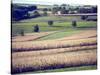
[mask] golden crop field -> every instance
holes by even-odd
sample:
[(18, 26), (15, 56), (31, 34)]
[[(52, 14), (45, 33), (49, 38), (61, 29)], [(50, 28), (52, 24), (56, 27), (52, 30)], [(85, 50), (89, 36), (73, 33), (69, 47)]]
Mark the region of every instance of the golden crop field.
[(95, 45), (97, 40), (96, 38), (88, 38), (86, 39), (82, 39), (74, 40), (60, 41), (51, 40), (43, 41), (29, 42), (22, 42), (18, 43), (20, 42), (15, 43), (17, 42), (12, 43), (12, 47), (13, 51), (23, 51), (36, 50), (50, 49), (59, 48), (63, 48), (77, 46), (91, 45)]
[(11, 55), (13, 55), (13, 58), (28, 57), (29, 56), (36, 56), (47, 55), (54, 54), (67, 52), (80, 51), (86, 50), (87, 51), (90, 49), (96, 49), (97, 47), (97, 45), (92, 45), (94, 46), (89, 46), (75, 47), (63, 48), (51, 49), (41, 50), (35, 51), (31, 51), (19, 52), (15, 52)]
[(97, 56), (96, 54), (96, 50), (90, 50), (86, 51), (72, 52), (68, 52), (67, 54), (67, 52), (55, 54), (48, 55), (36, 56), (31, 56), (15, 58), (16, 57), (12, 58), (12, 64), (13, 62), (12, 66), (13, 72), (17, 72), (17, 71), (19, 72), (23, 72), (26, 68), (27, 72), (29, 69), (30, 71), (39, 70), (48, 69), (52, 67), (53, 70), (53, 68), (68, 67), (72, 66), (87, 65), (91, 65), (96, 64), (97, 59), (96, 56)]
[(79, 66), (92, 65), (96, 65), (97, 63), (97, 35), (95, 30), (86, 30), (88, 31), (80, 32), (79, 35), (74, 35), (58, 39), (50, 40), (34, 41), (28, 41), (24, 40), (23, 42), (18, 42), (13, 41), (12, 44), (12, 73), (19, 73), (33, 71), (43, 70), (52, 69), (66, 68), (71, 67)]

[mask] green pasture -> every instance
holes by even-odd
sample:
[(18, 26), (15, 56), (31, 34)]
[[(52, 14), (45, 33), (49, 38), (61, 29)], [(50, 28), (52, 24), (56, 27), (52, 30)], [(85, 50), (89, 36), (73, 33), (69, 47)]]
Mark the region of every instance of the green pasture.
[[(74, 71), (80, 71), (84, 70), (82, 71), (87, 70), (96, 70), (97, 68), (97, 66), (95, 65), (91, 65), (93, 66), (84, 66), (74, 67), (64, 68), (58, 69), (48, 70), (44, 70), (32, 72), (25, 72), (25, 74), (29, 74), (40, 73), (44, 73), (57, 72), (61, 72)], [(24, 73), (23, 72), (23, 74), (24, 74)]]
[(75, 34), (79, 34), (77, 33), (81, 32), (81, 30), (71, 29), (66, 29), (68, 30), (59, 31), (48, 35), (38, 39), (36, 40), (44, 40), (57, 39), (68, 36)]
[[(25, 22), (21, 23), (18, 23), (12, 24), (12, 33), (17, 34), (19, 34), (21, 29), (23, 29), (25, 33), (33, 33), (34, 27), (36, 24), (40, 25), (39, 26), (40, 31), (39, 29), (40, 32), (53, 31), (64, 30), (73, 29), (72, 24), (71, 26), (71, 22), (54, 22), (53, 26), (49, 26), (47, 22), (36, 22), (36, 23), (34, 22), (29, 22), (23, 23)], [(80, 30), (87, 28), (96, 28), (97, 23), (92, 21), (84, 21), (82, 22), (77, 22), (77, 29), (82, 29)]]
[[(25, 33), (34, 33), (33, 29), (34, 31), (34, 27), (37, 23), (39, 26), (39, 30), (40, 32), (55, 31), (65, 30), (65, 31), (69, 30), (73, 30), (72, 23), (71, 23), (74, 18), (77, 22), (77, 29), (75, 30), (79, 30), (80, 29), (81, 30), (91, 28), (96, 28), (97, 24), (97, 22), (95, 21), (84, 21), (80, 19), (80, 16), (43, 16), (45, 17), (41, 17), (35, 18), (27, 19), (15, 22), (12, 22), (12, 34), (17, 35), (15, 34), (20, 34), (20, 31), (23, 29)], [(53, 26), (49, 26), (48, 23), (49, 20), (55, 21), (54, 22)]]
[(81, 21), (82, 21), (80, 16), (40, 16), (42, 17), (32, 18), (19, 21), (22, 22), (32, 22), (30, 23), (35, 22), (47, 22), (49, 20), (57, 21), (62, 22), (60, 21), (64, 22), (62, 21), (68, 21), (66, 22), (74, 20)]

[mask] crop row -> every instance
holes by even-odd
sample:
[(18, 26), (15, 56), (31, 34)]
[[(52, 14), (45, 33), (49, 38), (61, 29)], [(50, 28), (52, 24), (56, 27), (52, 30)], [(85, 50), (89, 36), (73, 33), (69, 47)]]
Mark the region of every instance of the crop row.
[(20, 42), (12, 43), (12, 52), (25, 51), (30, 51), (41, 50), (52, 49), (61, 48), (65, 48), (79, 46), (83, 46), (96, 45), (97, 43), (97, 39), (95, 38), (86, 38), (88, 39), (84, 39), (72, 40), (66, 40), (68, 41), (64, 40), (66, 41), (61, 41), (51, 40), (41, 41), (27, 42)]
[(16, 58), (12, 58), (12, 73), (19, 73), (32, 71), (50, 69), (60, 68), (67, 67), (79, 66), (86, 65), (92, 65), (97, 64), (97, 57), (96, 50), (88, 50), (88, 51), (70, 52), (66, 53), (68, 52), (55, 54), (50, 55), (36, 56), (21, 57), (14, 59)]
[(30, 51), (20, 52), (16, 52), (12, 53), (13, 58), (17, 59), (16, 58), (24, 57), (37, 56), (50, 55), (60, 53), (69, 52), (82, 51), (84, 50), (87, 51), (91, 49), (97, 49), (97, 45), (92, 45), (90, 46), (84, 46), (74, 47), (64, 48), (50, 49), (37, 51)]

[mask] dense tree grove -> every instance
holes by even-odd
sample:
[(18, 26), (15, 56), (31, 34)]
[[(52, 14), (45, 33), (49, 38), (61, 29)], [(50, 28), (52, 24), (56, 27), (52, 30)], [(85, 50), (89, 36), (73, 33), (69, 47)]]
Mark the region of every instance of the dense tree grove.
[(68, 12), (68, 10), (66, 8), (67, 5), (66, 4), (62, 4), (61, 6), (55, 4), (52, 9), (52, 13), (55, 14), (57, 14), (59, 10), (61, 13), (62, 14), (67, 14)]
[(94, 6), (90, 7), (82, 7), (78, 9), (78, 13), (97, 13), (97, 6), (92, 7)]
[[(12, 7), (11, 10), (12, 15), (11, 13), (12, 17), (12, 20), (18, 21), (22, 19), (25, 19), (30, 17), (28, 13), (30, 11), (32, 11), (37, 10), (37, 6), (33, 5), (34, 6), (24, 6), (13, 4), (10, 6)], [(36, 12), (35, 11), (36, 16), (35, 14), (34, 17), (37, 16), (38, 16), (40, 15)]]
[(47, 13), (48, 9), (46, 8), (45, 8), (43, 10), (43, 16), (47, 16), (49, 14)]
[(82, 16), (81, 17), (82, 20), (86, 20), (87, 17), (89, 17), (84, 15)]
[(55, 4), (54, 6), (53, 4), (52, 12), (53, 14), (57, 14), (57, 13), (59, 10), (59, 6)]

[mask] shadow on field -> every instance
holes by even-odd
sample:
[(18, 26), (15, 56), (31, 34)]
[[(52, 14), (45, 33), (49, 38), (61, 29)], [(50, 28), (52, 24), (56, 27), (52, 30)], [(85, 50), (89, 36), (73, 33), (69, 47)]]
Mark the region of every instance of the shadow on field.
[(54, 27), (65, 27), (63, 26), (51, 26)]
[(43, 66), (35, 68), (33, 66), (27, 67), (22, 67), (24, 68), (20, 67), (12, 68), (11, 70), (11, 74), (16, 74), (28, 72), (32, 72), (46, 70), (51, 70), (55, 69), (68, 68), (75, 67), (88, 66), (92, 66), (97, 65), (97, 62), (93, 62), (95, 63), (87, 64), (89, 63), (79, 64), (75, 65), (75, 64), (70, 65), (62, 64), (56, 64), (49, 66)]
[(80, 27), (76, 27), (81, 29), (86, 28), (97, 28), (97, 26), (84, 26)]

